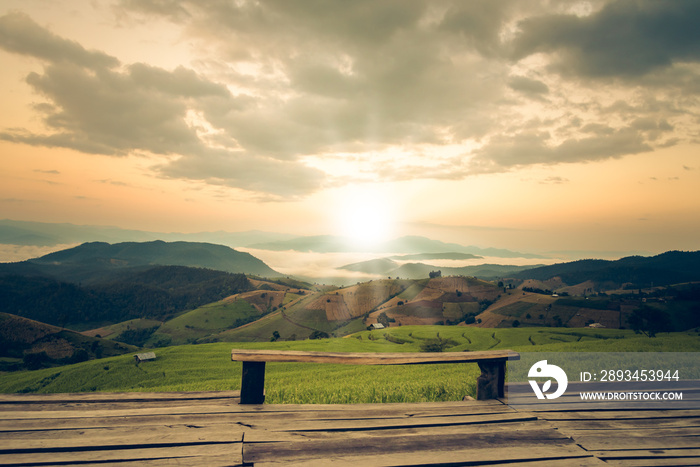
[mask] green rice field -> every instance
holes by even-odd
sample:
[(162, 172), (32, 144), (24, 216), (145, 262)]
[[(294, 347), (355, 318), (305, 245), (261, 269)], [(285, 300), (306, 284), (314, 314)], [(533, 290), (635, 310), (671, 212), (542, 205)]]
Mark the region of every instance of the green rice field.
[[(439, 339), (448, 342), (447, 351), (468, 351), (498, 349), (510, 349), (520, 352), (700, 352), (700, 338), (697, 332), (663, 333), (654, 338), (637, 335), (628, 330), (548, 328), (493, 329), (458, 326), (405, 326), (385, 330), (363, 331), (344, 338), (258, 343), (219, 343), (176, 346), (156, 349), (157, 360), (136, 364), (132, 354), (94, 360), (56, 368), (0, 374), (0, 392), (11, 393), (131, 392), (236, 390), (240, 388), (241, 363), (229, 360), (231, 348), (307, 350), (342, 352), (417, 352), (425, 342)], [(474, 396), (479, 369), (476, 364), (417, 365), (401, 366), (367, 366), (283, 363), (269, 363), (266, 374), (266, 403), (361, 403), (437, 401), (460, 400), (466, 395)]]

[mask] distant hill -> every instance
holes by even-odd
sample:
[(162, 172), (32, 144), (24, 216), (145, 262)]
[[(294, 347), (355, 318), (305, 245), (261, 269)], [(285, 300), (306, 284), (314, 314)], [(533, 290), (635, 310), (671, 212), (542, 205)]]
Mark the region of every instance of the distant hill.
[(225, 246), (206, 243), (184, 242), (174, 242), (168, 243), (159, 240), (150, 242), (128, 242), (113, 244), (98, 242), (85, 243), (76, 247), (63, 250), (40, 257), (17, 263), (0, 263), (0, 274), (37, 275), (49, 276), (63, 281), (87, 283), (101, 282), (120, 274), (122, 270), (129, 268), (161, 265), (205, 268), (233, 273), (241, 273), (270, 277), (281, 276), (263, 262), (248, 253), (240, 252)]
[(113, 244), (98, 242), (86, 243), (77, 247), (49, 254), (40, 258), (30, 260), (30, 263), (48, 265), (108, 265), (108, 267), (128, 267), (150, 265), (167, 265), (205, 268), (234, 273), (242, 273), (266, 276), (280, 276), (280, 274), (270, 268), (263, 262), (248, 253), (240, 252), (229, 247), (209, 243), (189, 242), (166, 242), (158, 240), (150, 242), (128, 242)]
[(337, 268), (338, 269), (369, 274), (380, 275), (384, 276), (393, 271), (399, 267), (398, 263), (388, 258), (380, 258), (371, 260), (350, 264)]
[(23, 369), (35, 369), (43, 367), (74, 363), (91, 359), (119, 355), (136, 349), (134, 347), (120, 343), (82, 335), (76, 332), (6, 313), (0, 313), (0, 360), (0, 371), (13, 371)]
[[(401, 265), (389, 258), (381, 258), (342, 266), (338, 269), (364, 273), (366, 274), (415, 279), (427, 278), (430, 272), (440, 270), (443, 275), (472, 276), (488, 280), (509, 276), (524, 270), (539, 266), (523, 266), (488, 264), (459, 267), (443, 267), (420, 263), (405, 263)], [(460, 254), (453, 253), (440, 253), (438, 254), (425, 254), (400, 256), (394, 256), (390, 258), (420, 257), (438, 259), (443, 259), (447, 256), (451, 256), (450, 260)]]
[(414, 279), (427, 277), (431, 271), (441, 271), (442, 275), (459, 276), (470, 276), (477, 277), (484, 280), (493, 280), (511, 275), (520, 271), (524, 271), (537, 266), (522, 266), (508, 265), (486, 264), (472, 266), (456, 267), (441, 267), (420, 263), (407, 263), (389, 273), (391, 276), (404, 277)]
[[(504, 249), (486, 248), (484, 249), (472, 246), (465, 246), (453, 243), (449, 243), (418, 236), (405, 236), (384, 242), (362, 250), (369, 252), (407, 254), (443, 254), (447, 252), (463, 253), (482, 256), (490, 256), (508, 258), (546, 258), (543, 256), (517, 252)], [(327, 235), (319, 236), (303, 236), (288, 240), (272, 242), (263, 242), (251, 245), (250, 248), (278, 251), (295, 250), (293, 251), (328, 253), (358, 251), (356, 247), (344, 237)]]
[(700, 251), (690, 252), (670, 251), (659, 255), (650, 257), (634, 256), (623, 258), (615, 261), (603, 260), (583, 260), (529, 269), (513, 275), (515, 279), (546, 281), (558, 277), (565, 285), (573, 285), (589, 281), (595, 282), (597, 288), (606, 289), (615, 289), (623, 286), (639, 288), (643, 287), (667, 285), (685, 282), (700, 281)]
[(389, 257), (389, 259), (396, 260), (455, 260), (478, 259), (483, 259), (483, 257), (468, 253), (446, 252), (442, 253), (424, 253), (404, 255), (398, 255)]

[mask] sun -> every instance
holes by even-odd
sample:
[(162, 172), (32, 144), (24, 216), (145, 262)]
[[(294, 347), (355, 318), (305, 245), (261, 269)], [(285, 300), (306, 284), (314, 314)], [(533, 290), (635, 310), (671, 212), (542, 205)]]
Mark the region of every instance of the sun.
[(380, 246), (382, 242), (392, 239), (395, 214), (392, 204), (381, 190), (364, 186), (343, 190), (343, 195), (335, 205), (334, 209), (335, 217), (335, 229), (337, 234), (346, 238), (350, 246), (360, 249), (369, 250)]

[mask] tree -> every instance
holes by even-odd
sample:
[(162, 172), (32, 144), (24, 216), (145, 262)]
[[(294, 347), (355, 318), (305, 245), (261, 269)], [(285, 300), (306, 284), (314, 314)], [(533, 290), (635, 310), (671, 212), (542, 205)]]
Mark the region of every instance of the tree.
[(323, 339), (328, 338), (330, 337), (328, 333), (321, 331), (316, 330), (310, 335), (309, 339)]
[(272, 335), (272, 336), (270, 340), (272, 342), (274, 342), (280, 339), (281, 336), (277, 330), (275, 330)]
[(434, 339), (429, 339), (423, 342), (420, 348), (422, 352), (443, 352), (448, 345), (448, 340), (438, 337)]
[(434, 278), (441, 277), (441, 270), (437, 270), (439, 271), (431, 271), (429, 274), (429, 278)]
[(48, 365), (51, 360), (47, 353), (43, 351), (40, 352), (25, 354), (23, 358), (23, 362), (26, 367), (30, 370), (35, 370), (43, 367)]
[(377, 322), (381, 324), (385, 327), (389, 327), (389, 323), (390, 321), (386, 313), (387, 312), (381, 312), (377, 319)]
[(658, 309), (646, 306), (642, 306), (634, 311), (628, 319), (629, 326), (638, 334), (643, 334), (649, 337), (654, 337), (659, 332), (667, 332), (671, 330), (671, 325), (670, 318), (666, 312)]

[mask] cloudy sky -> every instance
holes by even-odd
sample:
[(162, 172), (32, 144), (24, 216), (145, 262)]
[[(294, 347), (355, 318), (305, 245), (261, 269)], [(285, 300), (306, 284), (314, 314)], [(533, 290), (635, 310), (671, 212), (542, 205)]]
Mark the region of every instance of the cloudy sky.
[(1, 0), (0, 11), (0, 218), (115, 226), (133, 229), (182, 232), (266, 230), (304, 235), (345, 234), (360, 241), (414, 234), (470, 245), (535, 251), (578, 250), (661, 252), (670, 249), (700, 250), (700, 1), (397, 0), (91, 0)]

